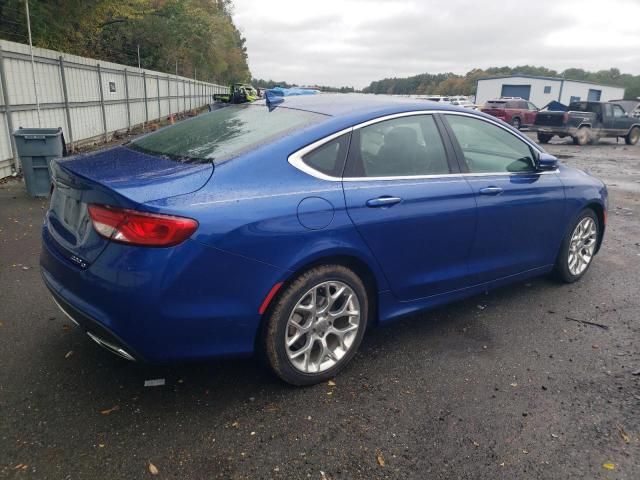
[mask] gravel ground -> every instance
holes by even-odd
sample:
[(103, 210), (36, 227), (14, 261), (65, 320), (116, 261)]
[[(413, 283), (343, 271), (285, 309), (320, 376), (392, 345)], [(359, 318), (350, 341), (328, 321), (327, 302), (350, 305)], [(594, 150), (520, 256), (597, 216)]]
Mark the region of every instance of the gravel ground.
[[(640, 479), (640, 278), (640, 145), (630, 147), (605, 140), (598, 146), (577, 147), (561, 141), (547, 146), (550, 152), (603, 178), (610, 186), (611, 206), (605, 244), (584, 280), (566, 287), (544, 277), (508, 287), (370, 331), (352, 365), (332, 383), (297, 389), (282, 384), (252, 360), (227, 360), (165, 368), (130, 364), (100, 349), (70, 324), (50, 300), (38, 272), (39, 228), (47, 201), (26, 198), (23, 185), (11, 181), (0, 188), (0, 478), (75, 479), (151, 478), (154, 464), (158, 478), (191, 479), (416, 479), (441, 478)], [(166, 378), (165, 386), (143, 387), (145, 379)], [(605, 324), (608, 329), (569, 320), (565, 317)]]

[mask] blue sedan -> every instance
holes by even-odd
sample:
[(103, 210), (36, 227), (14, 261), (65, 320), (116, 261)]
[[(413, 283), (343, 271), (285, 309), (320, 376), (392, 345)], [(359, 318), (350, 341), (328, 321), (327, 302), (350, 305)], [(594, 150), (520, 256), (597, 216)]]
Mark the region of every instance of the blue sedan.
[(160, 363), (259, 353), (282, 380), (300, 386), (332, 378), (353, 358), (367, 327), (551, 271), (563, 282), (574, 282), (584, 276), (601, 244), (606, 223), (607, 191), (602, 181), (563, 165), (518, 131), (488, 115), (452, 106), (364, 95), (316, 95), (230, 106), (151, 133), (125, 145), (54, 162), (51, 204), (43, 226), (42, 276), (57, 305), (97, 343), (126, 359)]

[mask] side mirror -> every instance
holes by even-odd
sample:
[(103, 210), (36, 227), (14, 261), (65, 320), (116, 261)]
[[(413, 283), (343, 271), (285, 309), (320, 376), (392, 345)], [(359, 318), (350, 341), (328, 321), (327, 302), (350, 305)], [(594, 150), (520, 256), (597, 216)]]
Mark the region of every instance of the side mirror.
[(538, 154), (537, 165), (538, 171), (550, 171), (558, 169), (558, 160), (556, 157), (545, 152)]

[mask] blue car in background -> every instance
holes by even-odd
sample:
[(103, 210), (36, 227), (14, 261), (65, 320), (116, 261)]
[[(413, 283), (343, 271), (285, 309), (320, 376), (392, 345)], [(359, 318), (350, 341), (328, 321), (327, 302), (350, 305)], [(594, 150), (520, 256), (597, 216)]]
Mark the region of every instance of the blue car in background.
[(58, 306), (96, 342), (126, 359), (162, 363), (261, 353), (277, 376), (295, 385), (313, 384), (335, 376), (355, 354), (367, 327), (530, 277), (553, 272), (564, 282), (574, 282), (585, 274), (601, 244), (606, 223), (607, 191), (602, 181), (562, 164), (521, 133), (489, 115), (448, 105), (378, 96), (321, 94), (226, 107), (151, 133), (123, 146), (54, 162), (51, 204), (43, 226), (42, 275)]

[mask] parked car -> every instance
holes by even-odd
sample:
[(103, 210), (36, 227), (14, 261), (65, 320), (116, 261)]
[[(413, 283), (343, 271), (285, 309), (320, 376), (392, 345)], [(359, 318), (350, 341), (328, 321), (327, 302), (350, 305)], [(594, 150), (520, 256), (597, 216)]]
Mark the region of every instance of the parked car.
[(535, 123), (534, 129), (537, 133), (538, 141), (542, 143), (548, 143), (555, 134), (562, 138), (570, 136), (574, 144), (583, 145), (596, 142), (602, 137), (622, 137), (628, 145), (635, 145), (640, 138), (640, 120), (627, 113), (620, 105), (614, 103), (582, 101), (571, 103), (565, 112), (547, 111), (538, 113)]
[(426, 99), (430, 101), (437, 102), (444, 104), (450, 104), (451, 102), (450, 98), (448, 96), (434, 95), (430, 95), (432, 96), (427, 96)]
[(534, 124), (535, 119), (538, 108), (532, 103), (523, 99), (514, 97), (505, 97), (489, 101), (480, 109), (483, 112), (498, 118), (518, 129), (524, 127), (528, 127)]
[(471, 109), (475, 110), (477, 109), (477, 105), (476, 105), (471, 102), (467, 100), (452, 100), (451, 103), (452, 105)]
[(425, 106), (424, 102), (361, 95), (317, 95), (280, 98), (277, 105), (260, 100), (206, 113), (110, 149), (54, 161), (52, 199), (43, 225), (42, 276), (57, 305), (97, 343), (126, 359), (160, 363), (260, 353), (279, 378), (296, 385), (317, 383), (335, 376), (354, 356), (367, 327), (552, 271), (564, 282), (576, 282), (586, 273), (601, 245), (606, 221), (607, 189), (599, 179), (565, 166), (524, 135), (488, 115), (448, 105)]

